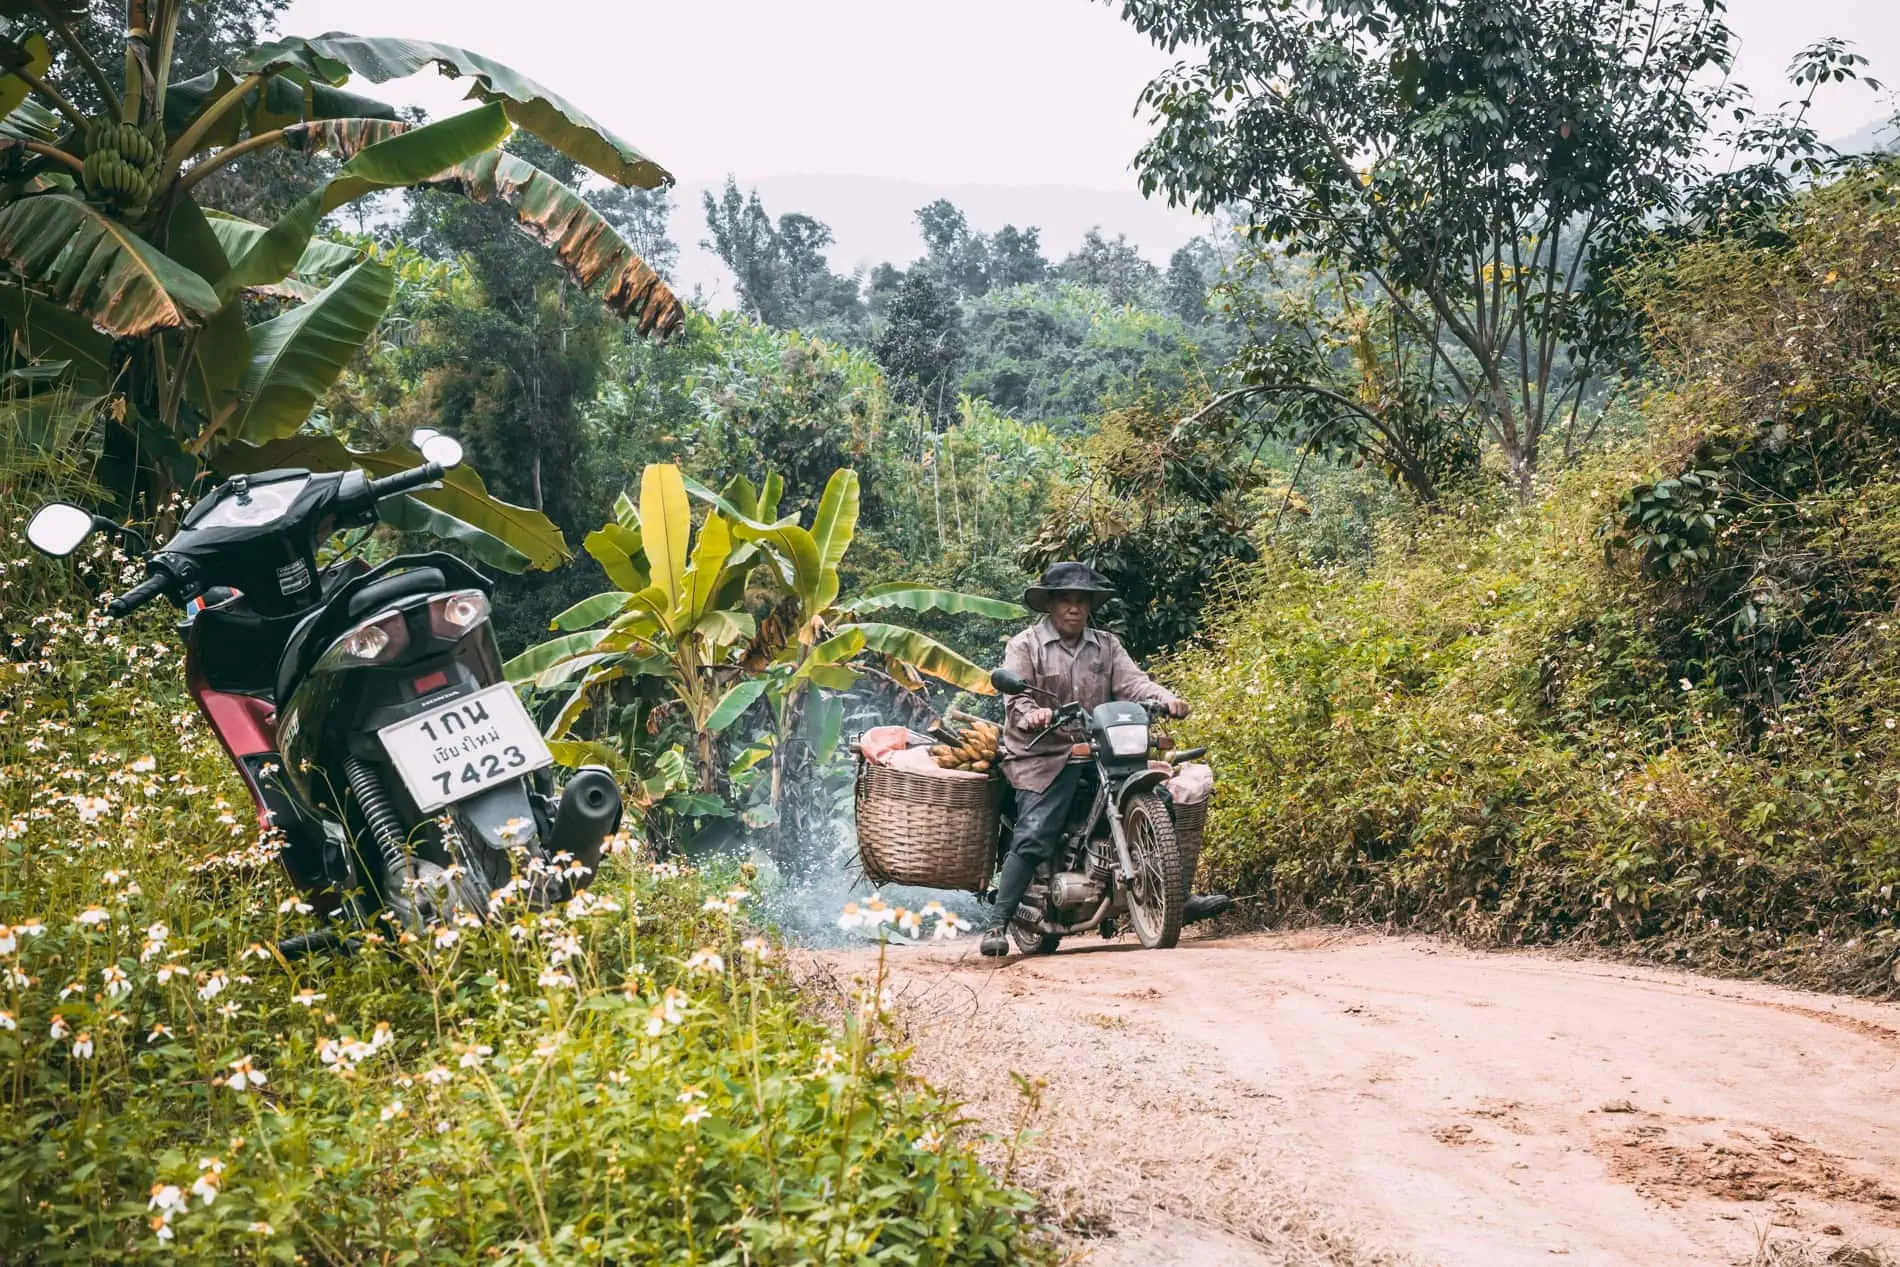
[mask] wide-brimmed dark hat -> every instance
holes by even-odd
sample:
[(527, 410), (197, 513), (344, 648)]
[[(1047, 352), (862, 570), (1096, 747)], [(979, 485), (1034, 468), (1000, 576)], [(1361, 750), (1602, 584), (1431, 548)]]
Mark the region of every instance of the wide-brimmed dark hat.
[(1104, 576), (1088, 565), (1073, 560), (1051, 564), (1038, 581), (1026, 589), (1023, 598), (1024, 605), (1037, 612), (1047, 612), (1050, 599), (1056, 592), (1067, 591), (1087, 593), (1095, 596), (1096, 607), (1116, 592), (1111, 582)]

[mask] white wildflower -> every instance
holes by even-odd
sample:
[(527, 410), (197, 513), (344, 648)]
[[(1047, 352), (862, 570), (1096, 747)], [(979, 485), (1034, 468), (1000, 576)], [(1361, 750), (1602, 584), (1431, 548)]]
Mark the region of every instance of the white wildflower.
[(255, 1067), (249, 1055), (241, 1055), (230, 1063), (229, 1068), (233, 1071), (228, 1079), (228, 1084), (234, 1092), (242, 1094), (247, 1092), (250, 1087), (262, 1087), (268, 1082), (265, 1073)]

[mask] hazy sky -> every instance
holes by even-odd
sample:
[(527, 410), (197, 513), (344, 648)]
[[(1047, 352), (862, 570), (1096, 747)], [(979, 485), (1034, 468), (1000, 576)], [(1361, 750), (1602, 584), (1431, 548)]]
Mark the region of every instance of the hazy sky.
[[(1071, 185), (1099, 189), (1128, 189), (1130, 161), (1145, 132), (1132, 113), (1139, 88), (1169, 60), (1120, 20), (1118, 8), (1083, 0), (826, 0), (536, 0), (292, 0), (284, 31), (311, 35), (332, 29), (427, 38), (472, 48), (513, 66), (567, 96), (688, 182), (736, 172), (743, 179), (796, 173), (863, 174), (939, 183)], [(1778, 100), (1780, 72), (1797, 47), (1830, 34), (1847, 35), (1873, 63), (1876, 75), (1900, 79), (1900, 4), (1893, 0), (1730, 0), (1731, 21), (1743, 38), (1739, 79)], [(1880, 112), (1864, 87), (1829, 93), (1815, 115), (1823, 137), (1850, 133)], [(400, 95), (440, 110), (459, 94), (425, 75)]]

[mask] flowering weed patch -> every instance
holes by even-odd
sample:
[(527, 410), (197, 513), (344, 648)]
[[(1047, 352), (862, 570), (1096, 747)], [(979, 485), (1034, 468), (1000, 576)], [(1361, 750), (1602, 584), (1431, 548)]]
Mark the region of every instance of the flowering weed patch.
[[(160, 614), (126, 627), (101, 623), (58, 566), (25, 555), (19, 507), (0, 499), (0, 602), (8, 641), (0, 661), (0, 1246), (6, 1262), (366, 1262), (999, 1263), (1024, 1261), (1025, 1197), (997, 1184), (955, 1140), (956, 1108), (908, 1075), (875, 993), (834, 1032), (802, 1009), (768, 942), (747, 928), (745, 875), (715, 877), (646, 857), (623, 836), (592, 889), (563, 907), (409, 932), (385, 925), (351, 955), (283, 961), (277, 939), (311, 928), (311, 912), (282, 882), (240, 787), (180, 686), (180, 649)], [(95, 585), (124, 564), (101, 544), (80, 566)]]

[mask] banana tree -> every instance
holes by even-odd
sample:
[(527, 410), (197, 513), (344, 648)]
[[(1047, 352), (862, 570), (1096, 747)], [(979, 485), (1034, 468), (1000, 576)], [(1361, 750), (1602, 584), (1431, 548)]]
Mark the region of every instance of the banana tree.
[[(985, 670), (920, 631), (866, 617), (882, 609), (964, 612), (1011, 620), (1025, 614), (1017, 604), (910, 583), (885, 584), (844, 598), (840, 567), (856, 531), (859, 503), (858, 474), (843, 468), (831, 476), (809, 528), (792, 516), (776, 517), (783, 482), (771, 474), (761, 487), (740, 476), (715, 493), (665, 464), (644, 471), (640, 501), (620, 497), (614, 521), (588, 537), (586, 547), (618, 588), (586, 599), (554, 618), (556, 637), (525, 652), (508, 666), (512, 679), (542, 688), (570, 691), (547, 732), (560, 743), (608, 682), (631, 675), (633, 662), (665, 664), (664, 675), (688, 718), (700, 766), (699, 791), (714, 787), (716, 738), (762, 701), (772, 714), (774, 733), (739, 757), (739, 764), (773, 758), (769, 808), (775, 813), (785, 781), (789, 738), (801, 731), (811, 760), (822, 765), (835, 749), (845, 716), (840, 694), (874, 670), (916, 689), (925, 675), (980, 694), (992, 691)], [(747, 606), (749, 579), (765, 580), (764, 621)], [(697, 541), (689, 552), (690, 498), (706, 506)]]
[[(61, 368), (77, 397), (105, 399), (120, 445), (135, 453), (142, 484), (154, 493), (208, 465), (226, 471), (253, 469), (298, 435), (321, 397), (376, 328), (392, 298), (392, 273), (373, 253), (317, 237), (323, 217), (376, 191), (423, 186), (509, 206), (521, 228), (545, 242), (576, 283), (645, 335), (670, 333), (683, 317), (672, 291), (581, 197), (501, 145), (519, 127), (612, 181), (649, 188), (672, 181), (664, 169), (551, 91), (475, 53), (441, 44), (332, 34), (262, 46), (236, 65), (172, 84), (171, 54), (183, 0), (130, 0), (122, 81), (111, 81), (74, 33), (92, 9), (73, 0), (0, 0), (0, 322), (32, 362)], [(393, 513), (476, 544), (489, 560), (548, 568), (568, 556), (558, 533), (539, 514), (499, 503), (465, 480), (421, 495)], [(341, 165), (272, 226), (249, 223), (199, 205), (195, 191), (206, 177), (239, 157), (272, 149), (331, 154)], [(378, 84), (432, 67), (470, 82), (471, 110), (421, 126), (408, 127), (385, 105), (343, 90), (354, 74)], [(102, 113), (83, 114), (52, 73), (54, 42), (64, 51), (63, 70), (86, 78)], [(362, 458), (337, 446), (303, 445), (305, 461), (358, 464)], [(263, 295), (284, 307), (267, 321), (247, 322), (244, 301)]]
[[(643, 471), (638, 505), (621, 495), (618, 520), (589, 535), (584, 545), (622, 589), (589, 598), (555, 617), (554, 627), (567, 633), (517, 656), (508, 667), (512, 679), (547, 690), (579, 680), (548, 731), (551, 742), (564, 744), (573, 725), (600, 687), (629, 675), (661, 679), (682, 714), (695, 749), (696, 791), (711, 792), (716, 777), (714, 716), (730, 685), (742, 672), (738, 655), (756, 633), (754, 619), (741, 603), (753, 552), (734, 537), (731, 524), (721, 515), (707, 515), (694, 537), (686, 488), (676, 466), (652, 464)], [(593, 749), (569, 748), (556, 755), (593, 756)]]

